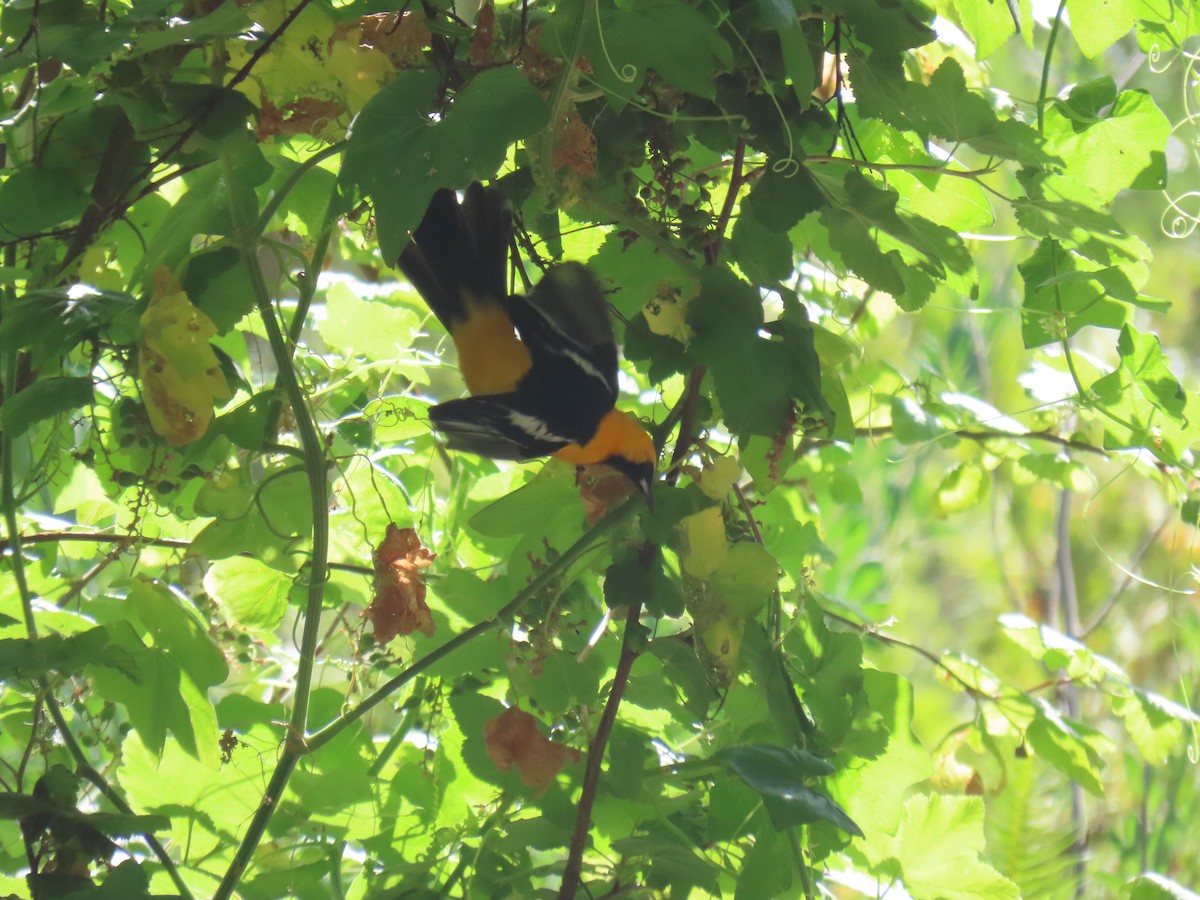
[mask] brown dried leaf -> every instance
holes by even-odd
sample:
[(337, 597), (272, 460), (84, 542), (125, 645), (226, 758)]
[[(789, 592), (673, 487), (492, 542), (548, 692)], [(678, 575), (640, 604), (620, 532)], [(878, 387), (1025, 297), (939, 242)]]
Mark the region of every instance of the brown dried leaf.
[(275, 106), (264, 94), (260, 100), (260, 113), (256, 134), (259, 141), (276, 134), (292, 135), (299, 134), (323, 135), (346, 111), (345, 106), (339, 102), (311, 97), (303, 97), (287, 103), (281, 108)]
[(565, 167), (576, 174), (585, 177), (594, 177), (596, 169), (597, 149), (595, 135), (576, 112), (572, 110), (565, 115), (556, 131), (555, 144), (552, 153), (552, 166), (555, 170)]
[(474, 31), (469, 48), (469, 61), (474, 68), (483, 68), (490, 64), (494, 34), (495, 18), (494, 4), (490, 0), (485, 0), (479, 8)]
[(555, 57), (544, 54), (541, 49), (541, 25), (530, 29), (519, 56), (520, 69), (529, 81), (537, 86), (543, 86), (555, 78), (561, 70), (561, 61)]
[(514, 706), (484, 723), (484, 736), (488, 755), (499, 770), (505, 772), (516, 766), (523, 784), (540, 792), (544, 791), (567, 764), (578, 762), (581, 757), (579, 751), (554, 742), (542, 736), (532, 715)]
[(363, 613), (373, 623), (375, 640), (384, 645), (397, 636), (407, 636), (416, 630), (431, 638), (435, 631), (435, 624), (425, 600), (427, 590), (420, 570), (430, 565), (436, 556), (422, 546), (416, 532), (410, 528), (400, 529), (393, 523), (389, 523), (383, 540), (373, 554), (375, 594), (370, 605)]
[(404, 67), (420, 61), (424, 50), (430, 44), (431, 36), (424, 14), (419, 11), (409, 10), (402, 15), (398, 12), (374, 14), (362, 17), (358, 22), (360, 34), (358, 46), (373, 48), (386, 54), (397, 67)]

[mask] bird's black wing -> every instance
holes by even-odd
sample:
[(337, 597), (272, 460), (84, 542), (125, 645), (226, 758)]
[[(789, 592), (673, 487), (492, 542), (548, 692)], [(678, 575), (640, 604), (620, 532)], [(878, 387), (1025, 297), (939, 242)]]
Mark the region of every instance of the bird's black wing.
[(523, 406), (523, 399), (519, 392), (457, 399), (439, 404), (431, 408), (429, 414), (436, 428), (445, 438), (449, 448), (491, 458), (521, 460), (550, 455), (571, 442), (572, 438), (552, 431), (543, 418)]
[(607, 307), (597, 281), (584, 265), (573, 262), (565, 262), (551, 267), (528, 296), (510, 298), (510, 314), (523, 341), (529, 349), (533, 360), (533, 372), (537, 372), (543, 381), (558, 382), (566, 392), (584, 402), (612, 405), (617, 395), (617, 351)]

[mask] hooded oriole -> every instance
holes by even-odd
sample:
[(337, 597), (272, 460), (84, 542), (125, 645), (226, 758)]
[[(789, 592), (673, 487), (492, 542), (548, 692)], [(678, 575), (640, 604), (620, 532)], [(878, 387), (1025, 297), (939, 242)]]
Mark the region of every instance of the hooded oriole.
[(455, 341), (461, 374), (472, 396), (437, 404), (429, 416), (451, 448), (494, 458), (518, 460), (550, 455), (575, 466), (605, 464), (629, 478), (650, 502), (657, 451), (645, 429), (627, 414), (613, 408), (617, 397), (617, 351), (604, 299), (596, 281), (582, 264), (567, 262), (552, 266), (527, 296), (507, 294), (507, 262), (513, 234), (512, 214), (500, 190), (472, 183), (460, 203), (454, 191), (439, 189), (399, 260), (399, 267)]

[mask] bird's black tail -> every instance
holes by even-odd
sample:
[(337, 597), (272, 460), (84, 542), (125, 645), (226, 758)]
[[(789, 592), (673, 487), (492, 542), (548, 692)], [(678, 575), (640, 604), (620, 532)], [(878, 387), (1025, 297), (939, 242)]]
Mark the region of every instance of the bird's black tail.
[(467, 303), (502, 302), (507, 296), (507, 260), (513, 232), (512, 215), (504, 195), (497, 188), (485, 188), (477, 181), (468, 187), (461, 204), (453, 190), (441, 189), (434, 194), (423, 219), (414, 232), (412, 240), (401, 253), (398, 263), (400, 269), (448, 331), (468, 317)]

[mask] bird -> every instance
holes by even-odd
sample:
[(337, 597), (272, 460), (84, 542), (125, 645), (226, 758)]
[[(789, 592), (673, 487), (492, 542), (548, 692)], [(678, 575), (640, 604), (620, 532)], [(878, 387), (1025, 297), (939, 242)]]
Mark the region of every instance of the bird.
[(428, 416), (451, 449), (497, 459), (525, 460), (549, 455), (575, 467), (604, 465), (627, 477), (650, 505), (658, 451), (646, 429), (632, 416), (616, 408), (618, 356), (606, 302), (595, 276), (581, 263), (568, 261), (551, 265), (527, 295), (508, 293), (508, 259), (514, 231), (512, 212), (503, 191), (473, 181), (461, 196), (447, 188), (438, 189), (398, 260), (398, 266), (455, 343), (461, 374), (470, 395), (432, 406)]

